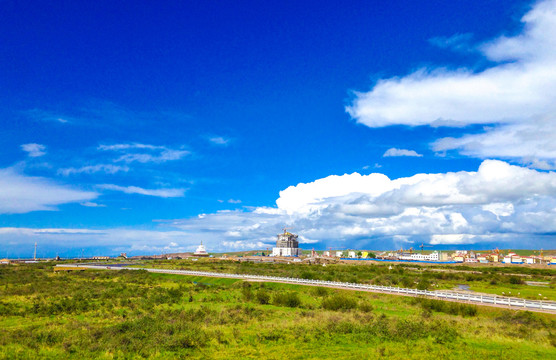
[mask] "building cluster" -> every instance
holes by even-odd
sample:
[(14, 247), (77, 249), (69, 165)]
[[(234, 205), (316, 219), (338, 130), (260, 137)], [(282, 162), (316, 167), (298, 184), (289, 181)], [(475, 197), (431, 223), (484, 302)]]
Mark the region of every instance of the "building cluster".
[(473, 263), (494, 263), (517, 264), (556, 264), (556, 256), (543, 256), (542, 251), (537, 255), (533, 255), (527, 256), (519, 255), (514, 252), (510, 251), (506, 254), (502, 254), (498, 249), (492, 251), (486, 252), (462, 251), (456, 251), (451, 255), (451, 259), (456, 262)]
[(345, 251), (341, 250), (336, 251), (330, 250), (328, 250), (323, 252), (323, 256), (326, 257), (350, 258), (352, 259), (361, 258), (363, 259), (372, 257), (368, 251), (364, 251), (348, 250)]
[(517, 264), (556, 264), (556, 256), (543, 256), (542, 250), (539, 255), (523, 256), (510, 251), (506, 254), (502, 254), (500, 250), (497, 249), (492, 251), (480, 252), (464, 250), (457, 250), (451, 253), (440, 251), (434, 251), (426, 254), (409, 251), (400, 250), (393, 252), (386, 252), (377, 254), (377, 258), (392, 260), (421, 261), (430, 261), (466, 263), (494, 263)]

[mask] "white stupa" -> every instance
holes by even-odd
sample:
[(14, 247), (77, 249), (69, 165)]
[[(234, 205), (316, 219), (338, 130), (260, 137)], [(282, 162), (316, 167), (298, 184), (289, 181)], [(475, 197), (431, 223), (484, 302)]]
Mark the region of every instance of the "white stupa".
[(202, 257), (208, 257), (209, 255), (206, 250), (205, 246), (203, 244), (201, 240), (201, 243), (197, 248), (193, 255), (195, 256)]

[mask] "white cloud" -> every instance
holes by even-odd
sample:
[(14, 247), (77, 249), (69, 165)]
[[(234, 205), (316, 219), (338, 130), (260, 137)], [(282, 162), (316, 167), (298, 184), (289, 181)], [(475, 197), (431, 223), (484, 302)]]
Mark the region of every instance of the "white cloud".
[(36, 121), (48, 121), (61, 123), (66, 124), (75, 120), (65, 116), (61, 116), (58, 114), (40, 109), (31, 109), (29, 110), (23, 111), (23, 114), (32, 119)]
[(80, 204), (83, 206), (88, 207), (105, 207), (107, 206), (103, 204), (99, 204), (94, 202), (85, 202)]
[(182, 149), (171, 149), (164, 146), (157, 146), (148, 144), (132, 143), (130, 144), (99, 145), (98, 150), (108, 151), (116, 151), (114, 152), (124, 153), (114, 160), (116, 162), (123, 162), (130, 163), (134, 162), (147, 163), (152, 162), (159, 163), (176, 160), (179, 160), (192, 153), (190, 151)]
[(473, 34), (469, 33), (462, 34), (456, 34), (452, 36), (448, 37), (436, 37), (429, 39), (430, 43), (441, 48), (450, 49), (456, 51), (466, 52), (472, 50), (472, 46), (470, 44), (471, 39), (473, 38)]
[(308, 183), (292, 186), (280, 192), (276, 208), (261, 207), (245, 211), (225, 211), (194, 218), (173, 221), (172, 225), (204, 236), (229, 240), (275, 242), (273, 235), (285, 225), (292, 226), (303, 238), (338, 246), (344, 241), (364, 243), (370, 239), (393, 246), (401, 243), (430, 242), (437, 244), (465, 244), (487, 242), (514, 242), (541, 237), (540, 241), (551, 241), (550, 234), (556, 231), (556, 173), (545, 173), (495, 160), (485, 160), (476, 172), (461, 171), (452, 173), (422, 174), (392, 180), (382, 174), (361, 175), (356, 173), (339, 176), (334, 175)]
[(228, 249), (235, 250), (241, 250), (258, 249), (263, 250), (267, 248), (275, 246), (275, 244), (263, 243), (265, 242), (257, 241), (247, 241), (239, 240), (237, 241), (226, 241), (222, 242), (222, 246), (223, 246)]
[(214, 136), (216, 137), (209, 137), (208, 139), (212, 144), (225, 146), (229, 145), (230, 139), (228, 138), (223, 137), (219, 136)]
[[(139, 253), (165, 253), (173, 242), (186, 251), (193, 251), (202, 240), (210, 251), (229, 251), (241, 249), (264, 249), (272, 246), (284, 225), (299, 234), (304, 248), (308, 246), (323, 247), (389, 248), (424, 242), (436, 245), (495, 244), (490, 246), (510, 247), (523, 246), (548, 247), (554, 244), (556, 229), (556, 173), (538, 171), (495, 160), (485, 160), (476, 171), (466, 171), (432, 174), (417, 174), (410, 177), (391, 179), (382, 174), (331, 176), (311, 182), (290, 187), (281, 192), (276, 207), (261, 207), (238, 210), (225, 210), (184, 219), (156, 221), (162, 227), (173, 230), (155, 231), (124, 229), (0, 229), (0, 244), (18, 241), (30, 244), (36, 241), (68, 246), (94, 247)], [(115, 186), (114, 190), (135, 192), (136, 189)]]
[(475, 235), (469, 234), (436, 234), (431, 236), (430, 244), (434, 245), (441, 244), (449, 244), (453, 245), (455, 244), (459, 245), (460, 244), (471, 244), (475, 243)]
[(40, 210), (57, 210), (56, 206), (61, 204), (85, 201), (95, 199), (98, 195), (96, 192), (84, 191), (60, 184), (54, 182), (45, 178), (27, 176), (19, 173), (10, 167), (5, 169), (0, 169), (0, 214), (13, 213), (23, 213)]
[(509, 159), (516, 159), (522, 164), (541, 169), (556, 169), (556, 143), (552, 140), (556, 138), (556, 128), (555, 124), (556, 116), (546, 115), (541, 118), (536, 118), (524, 123), (509, 124), (488, 128), (483, 133), (467, 135), (457, 138), (443, 138), (436, 141), (432, 144), (433, 150), (441, 153), (452, 150), (457, 150), (464, 155), (482, 158), (490, 158), (495, 157)]
[(34, 143), (28, 143), (30, 144), (25, 144), (21, 145), (22, 150), (28, 153), (28, 156), (33, 157), (38, 157), (42, 156), (46, 154), (45, 149), (47, 148), (43, 145)]
[(389, 148), (383, 155), (383, 157), (404, 157), (402, 156), (410, 157), (422, 157), (423, 155), (417, 153), (416, 151), (412, 150), (401, 149), (393, 148)]
[(97, 186), (102, 189), (117, 191), (123, 192), (129, 194), (138, 194), (165, 198), (182, 197), (184, 196), (186, 189), (178, 188), (149, 189), (146, 189), (134, 186), (129, 186), (125, 187), (112, 184), (102, 184)]
[(157, 155), (147, 154), (143, 153), (125, 154), (119, 157), (114, 161), (118, 162), (122, 162), (131, 163), (136, 161), (141, 163), (145, 163), (152, 162), (158, 163), (175, 160), (178, 160), (190, 154), (190, 152), (185, 150), (172, 150), (168, 149), (161, 152)]
[[(556, 148), (552, 140), (556, 134), (556, 103), (553, 98), (556, 88), (556, 0), (538, 2), (522, 19), (524, 27), (520, 34), (510, 37), (503, 36), (484, 43), (475, 49), (488, 60), (496, 64), (478, 73), (465, 68), (454, 70), (442, 68), (422, 69), (406, 76), (379, 80), (369, 92), (359, 92), (347, 110), (355, 120), (370, 127), (397, 125), (417, 126), (421, 125), (462, 127), (472, 124), (492, 124), (481, 133), (466, 135), (460, 138), (440, 139), (432, 145), (436, 151), (458, 150), (467, 155), (482, 158), (494, 157), (517, 160), (532, 167), (555, 168)], [(460, 43), (465, 39), (456, 37), (444, 40), (447, 47)], [(438, 38), (436, 44), (442, 43)]]
[(159, 150), (163, 150), (166, 148), (163, 146), (158, 146), (147, 144), (135, 143), (131, 143), (129, 144), (120, 144), (106, 145), (102, 144), (98, 146), (98, 150), (117, 151), (132, 149), (140, 149)]
[(241, 200), (237, 199), (229, 199), (227, 202), (231, 204), (238, 204), (242, 202)]
[(84, 173), (89, 174), (100, 172), (103, 172), (109, 174), (114, 174), (118, 172), (125, 172), (129, 171), (129, 167), (125, 166), (120, 166), (109, 164), (99, 164), (93, 165), (85, 166), (77, 168), (67, 168), (59, 169), (57, 173), (62, 175), (67, 176), (74, 174)]

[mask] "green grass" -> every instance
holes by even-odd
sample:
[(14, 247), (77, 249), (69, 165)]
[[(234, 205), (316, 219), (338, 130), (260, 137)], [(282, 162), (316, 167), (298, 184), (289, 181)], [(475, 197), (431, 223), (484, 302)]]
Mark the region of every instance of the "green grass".
[[(556, 316), (454, 303), (446, 303), (406, 297), (278, 283), (246, 282), (234, 279), (146, 273), (142, 271), (94, 271), (53, 273), (50, 263), (0, 267), (0, 359), (172, 359), (176, 358), (209, 359), (322, 359), (329, 358), (354, 359), (369, 358), (418, 359), (435, 357), (444, 359), (479, 358), (512, 358), (531, 359), (556, 357)], [(335, 268), (334, 273), (345, 277), (344, 270), (353, 267)]]
[[(199, 259), (198, 261), (184, 260), (168, 260), (148, 261), (134, 266), (147, 267), (232, 273), (243, 274), (266, 275), (310, 279), (329, 280), (411, 288), (434, 290), (452, 290), (459, 284), (467, 284), (474, 291), (503, 295), (502, 293), (515, 297), (531, 299), (543, 299), (556, 301), (556, 268), (502, 267), (473, 267), (464, 265), (450, 266), (441, 265), (429, 266), (421, 266), (417, 264), (391, 264), (360, 262), (356, 262), (352, 264), (334, 264), (326, 266), (303, 264), (257, 263), (239, 262), (227, 260)], [(527, 286), (523, 281), (541, 281), (549, 283), (548, 287)]]

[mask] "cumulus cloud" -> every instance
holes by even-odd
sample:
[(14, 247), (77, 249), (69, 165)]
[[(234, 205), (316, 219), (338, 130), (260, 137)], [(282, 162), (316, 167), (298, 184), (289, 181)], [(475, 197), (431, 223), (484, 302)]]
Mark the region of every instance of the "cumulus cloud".
[(461, 154), (481, 158), (489, 158), (496, 157), (508, 159), (518, 159), (520, 163), (535, 168), (548, 170), (556, 168), (556, 144), (553, 140), (556, 136), (555, 116), (547, 115), (540, 117), (532, 118), (528, 122), (512, 124), (488, 128), (482, 133), (465, 135), (458, 138), (442, 138), (432, 143), (432, 149), (440, 154), (452, 150), (458, 150)]
[(147, 144), (133, 143), (131, 144), (124, 144), (102, 145), (98, 147), (99, 150), (108, 151), (114, 151), (122, 154), (113, 161), (118, 162), (123, 162), (130, 163), (134, 162), (147, 163), (153, 162), (154, 163), (159, 163), (176, 160), (179, 160), (190, 154), (190, 151), (182, 149), (171, 149), (167, 147)]
[(416, 151), (412, 150), (401, 149), (393, 148), (389, 148), (383, 155), (383, 157), (404, 157), (402, 156), (410, 157), (422, 157), (423, 155), (417, 153)]
[(90, 174), (99, 172), (103, 172), (109, 174), (114, 174), (118, 172), (125, 172), (129, 171), (129, 167), (125, 166), (120, 166), (109, 164), (99, 164), (93, 165), (84, 166), (76, 168), (75, 167), (58, 169), (57, 173), (66, 176), (83, 173)]
[(405, 243), (429, 243), (440, 245), (495, 243), (499, 246), (503, 244), (523, 244), (523, 239), (536, 239), (537, 243), (549, 244), (553, 239), (556, 226), (556, 173), (546, 173), (496, 160), (485, 160), (475, 172), (466, 171), (432, 174), (421, 174), (392, 180), (383, 174), (360, 175), (356, 173), (339, 176), (335, 175), (290, 187), (280, 192), (276, 207), (262, 207), (205, 214), (192, 218), (171, 221), (171, 225), (205, 238), (217, 238), (232, 242), (236, 241), (272, 243), (283, 226), (293, 227), (302, 237), (304, 243), (316, 243), (320, 246), (344, 246), (347, 241), (352, 246), (392, 247)]
[(56, 210), (58, 205), (69, 203), (86, 201), (94, 199), (99, 195), (96, 192), (84, 191), (60, 184), (41, 177), (33, 177), (22, 174), (11, 168), (0, 169), (0, 213), (4, 214), (17, 213), (23, 213), (40, 210)]
[[(512, 37), (502, 36), (475, 47), (480, 54), (495, 65), (478, 72), (465, 68), (451, 70), (444, 68), (421, 69), (406, 76), (379, 80), (369, 92), (357, 92), (353, 103), (346, 109), (355, 120), (370, 127), (380, 127), (392, 125), (417, 126), (421, 125), (462, 127), (473, 124), (489, 124), (483, 132), (456, 138), (440, 139), (432, 145), (436, 151), (458, 150), (466, 155), (484, 158), (492, 157), (514, 159), (533, 167), (554, 168), (555, 153), (552, 140), (556, 132), (556, 104), (552, 94), (556, 92), (556, 0), (548, 0), (537, 3), (521, 18), (524, 25), (522, 32)], [(460, 43), (468, 37), (456, 37), (444, 40), (446, 47)], [(434, 43), (441, 44), (442, 40), (438, 39)]]
[[(163, 249), (173, 242), (191, 252), (202, 241), (212, 251), (231, 251), (240, 249), (272, 247), (284, 225), (299, 234), (302, 247), (347, 247), (381, 249), (423, 242), (438, 245), (488, 244), (488, 246), (527, 246), (529, 241), (539, 247), (548, 247), (555, 242), (556, 224), (556, 173), (539, 171), (496, 160), (485, 160), (476, 171), (466, 171), (430, 174), (424, 173), (392, 180), (383, 174), (361, 175), (357, 173), (328, 177), (290, 187), (280, 192), (276, 207), (244, 208), (240, 210), (224, 210), (183, 219), (157, 221), (160, 227), (172, 230), (150, 231), (123, 229), (89, 230), (85, 229), (61, 229), (7, 230), (9, 236), (0, 232), (0, 241), (18, 239), (18, 230), (23, 241), (71, 241), (79, 241), (80, 246), (100, 246), (106, 249), (117, 249), (144, 253), (169, 252)], [(114, 190), (135, 192), (137, 189), (107, 185)]]
[(120, 186), (112, 184), (102, 184), (97, 186), (102, 189), (117, 191), (123, 192), (127, 194), (137, 194), (151, 196), (166, 198), (183, 197), (185, 193), (186, 189), (178, 188), (149, 189), (145, 189), (140, 187), (134, 186)]
[(28, 143), (30, 144), (25, 144), (21, 145), (21, 149), (29, 154), (28, 155), (28, 156), (33, 157), (38, 157), (42, 156), (46, 154), (45, 149), (47, 148), (43, 145), (34, 143)]

